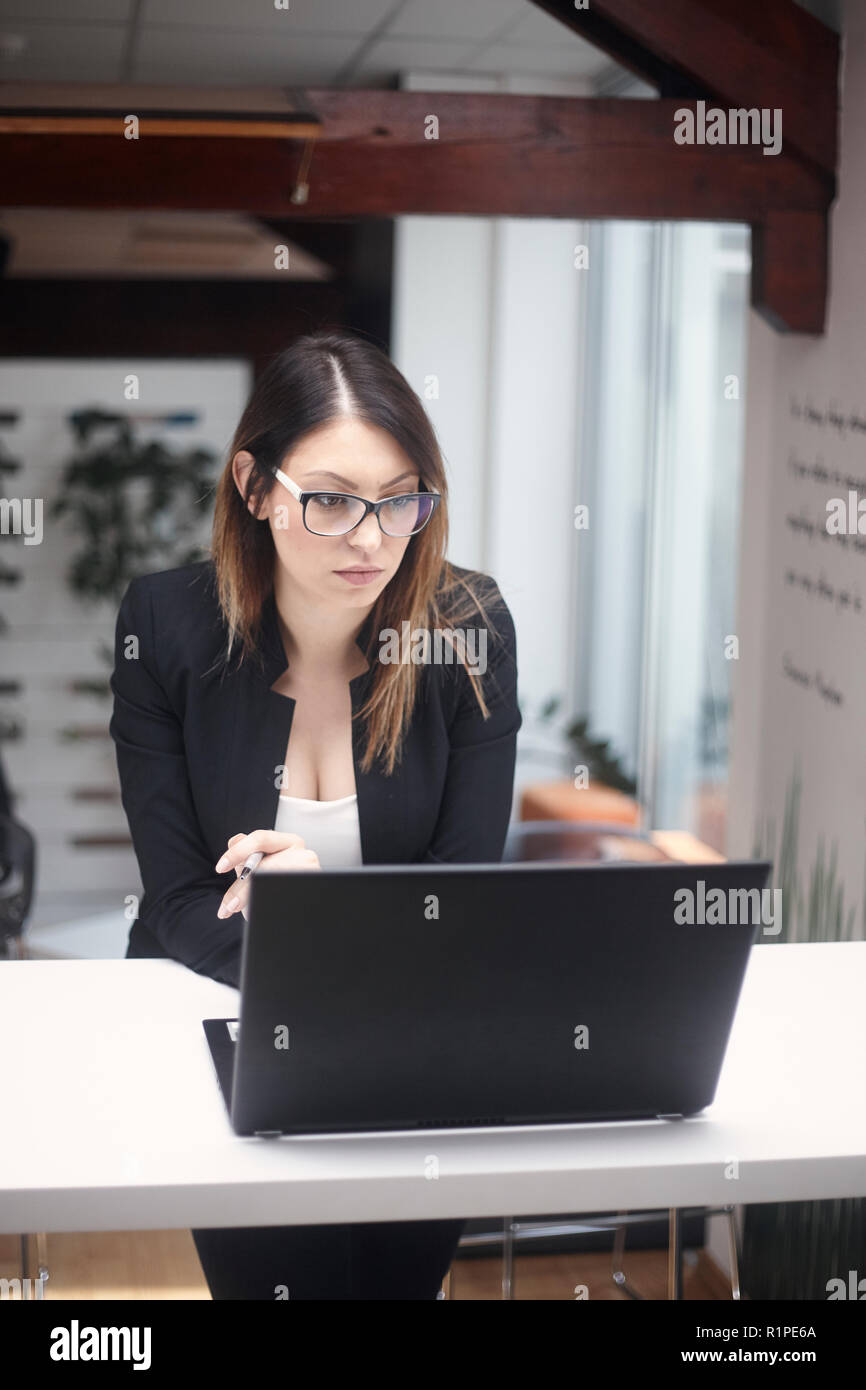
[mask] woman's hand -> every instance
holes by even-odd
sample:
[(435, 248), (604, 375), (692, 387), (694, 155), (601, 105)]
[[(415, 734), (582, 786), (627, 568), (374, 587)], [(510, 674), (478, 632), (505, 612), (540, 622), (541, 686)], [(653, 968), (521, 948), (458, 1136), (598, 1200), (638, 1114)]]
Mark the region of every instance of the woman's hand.
[[(215, 866), (217, 872), (224, 873), (233, 867), (238, 877), (249, 856), (258, 851), (264, 855), (254, 873), (304, 869), (321, 869), (318, 857), (314, 851), (306, 848), (304, 840), (299, 835), (269, 830), (258, 830), (248, 834), (236, 834), (229, 839), (227, 850)], [(218, 917), (225, 918), (247, 906), (251, 873), (243, 883), (232, 886), (225, 895), (218, 911)]]

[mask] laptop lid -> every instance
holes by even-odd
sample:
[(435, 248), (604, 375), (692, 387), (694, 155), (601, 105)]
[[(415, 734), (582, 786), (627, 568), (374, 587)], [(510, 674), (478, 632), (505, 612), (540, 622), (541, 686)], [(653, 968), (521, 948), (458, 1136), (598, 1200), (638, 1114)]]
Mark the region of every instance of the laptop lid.
[(238, 1134), (305, 1133), (573, 1122), (692, 1114), (712, 1102), (752, 942), (765, 929), (773, 894), (765, 891), (771, 866), (766, 861), (705, 864), (601, 864), (401, 865), (254, 875), (242, 955), (240, 1023), (233, 1068), (231, 1121)]

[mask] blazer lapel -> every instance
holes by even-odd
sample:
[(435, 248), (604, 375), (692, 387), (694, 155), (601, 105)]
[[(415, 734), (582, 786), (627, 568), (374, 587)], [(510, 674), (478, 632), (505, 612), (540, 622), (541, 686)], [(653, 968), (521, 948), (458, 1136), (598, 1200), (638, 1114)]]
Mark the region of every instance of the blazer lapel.
[[(360, 767), (366, 746), (366, 733), (361, 722), (353, 719), (352, 728), (353, 757), (358, 804), (362, 858), (364, 864), (394, 862), (395, 851), (402, 841), (407, 821), (406, 784), (398, 765), (391, 777), (384, 775), (375, 763), (369, 772), (363, 772)], [(374, 672), (372, 668), (350, 682), (353, 716), (359, 711), (370, 692)]]
[[(224, 819), (225, 839), (237, 833), (273, 827), (277, 812), (281, 771), (289, 741), (296, 700), (274, 692), (270, 687), (286, 669), (287, 661), (278, 622), (275, 598), (272, 590), (263, 607), (261, 634), (262, 666), (247, 659), (229, 679), (234, 691), (234, 718)], [(368, 774), (359, 770), (367, 739), (359, 721), (352, 719), (352, 741), (363, 862), (388, 862), (388, 850), (400, 841), (400, 828), (404, 824), (403, 781), (398, 774), (386, 779), (375, 766)], [(375, 672), (375, 654), (368, 670), (349, 682), (353, 717), (357, 714), (370, 693)], [(366, 620), (355, 642), (366, 656), (372, 627), (372, 613)]]
[(285, 670), (287, 662), (277, 622), (274, 597), (272, 592), (264, 605), (260, 643), (263, 665), (247, 658), (230, 678), (235, 700), (226, 818), (232, 827), (226, 835), (272, 827), (277, 813), (281, 766), (284, 762), (294, 711), (295, 700), (275, 693), (270, 687)]

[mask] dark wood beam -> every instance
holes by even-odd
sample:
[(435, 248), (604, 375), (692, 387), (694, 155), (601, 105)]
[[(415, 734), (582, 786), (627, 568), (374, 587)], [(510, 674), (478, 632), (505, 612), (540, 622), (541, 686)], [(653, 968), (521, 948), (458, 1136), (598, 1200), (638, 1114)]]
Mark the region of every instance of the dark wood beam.
[[(769, 157), (754, 145), (678, 145), (674, 139), (675, 113), (686, 103), (681, 99), (638, 101), (481, 94), (311, 90), (305, 95), (323, 125), (306, 175), (310, 193), (305, 203), (292, 203), (292, 193), (307, 146), (302, 142), (169, 137), (129, 141), (98, 136), (0, 135), (4, 167), (3, 196), (6, 206), (235, 210), (289, 222), (345, 218), (384, 219), (406, 214), (591, 218), (737, 220), (761, 229), (773, 213), (826, 213), (833, 195), (833, 178), (788, 152)], [(824, 302), (827, 266), (806, 256), (788, 311), (779, 296), (772, 311), (790, 326), (803, 324), (805, 306)], [(824, 316), (813, 308), (802, 331), (821, 332)], [(425, 139), (428, 116), (439, 119), (439, 139)]]
[[(777, 330), (807, 333), (823, 332), (828, 280), (828, 225), (826, 216), (818, 212), (772, 211), (753, 228), (752, 247), (751, 303)], [(803, 266), (811, 267), (805, 275)]]
[[(677, 145), (673, 139), (678, 101), (633, 101), (480, 94), (311, 90), (308, 95), (324, 125), (313, 149), (307, 203), (291, 202), (304, 142), (166, 138), (132, 141), (95, 136), (0, 135), (4, 167), (3, 200), (6, 206), (135, 207), (234, 210), (287, 218), (388, 217), (410, 213), (574, 217), (751, 219), (773, 208), (823, 209), (831, 196), (826, 179), (785, 154), (764, 156), (760, 147)], [(439, 119), (439, 139), (425, 140), (425, 119), (431, 113)]]
[(836, 170), (839, 44), (838, 35), (791, 0), (650, 0), (592, 0), (587, 9), (575, 9), (573, 0), (531, 0), (535, 4), (668, 95), (711, 97), (727, 106), (781, 108), (784, 144), (832, 177)]

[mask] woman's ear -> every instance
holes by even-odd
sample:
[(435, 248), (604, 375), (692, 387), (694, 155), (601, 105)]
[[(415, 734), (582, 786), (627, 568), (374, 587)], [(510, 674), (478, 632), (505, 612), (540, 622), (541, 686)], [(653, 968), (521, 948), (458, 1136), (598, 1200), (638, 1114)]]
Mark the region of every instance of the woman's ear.
[[(253, 455), (249, 451), (241, 450), (234, 455), (232, 463), (232, 474), (237, 487), (242, 498), (245, 497), (249, 474), (255, 462)], [(248, 509), (253, 516), (258, 517), (254, 500), (250, 499), (247, 505)]]

